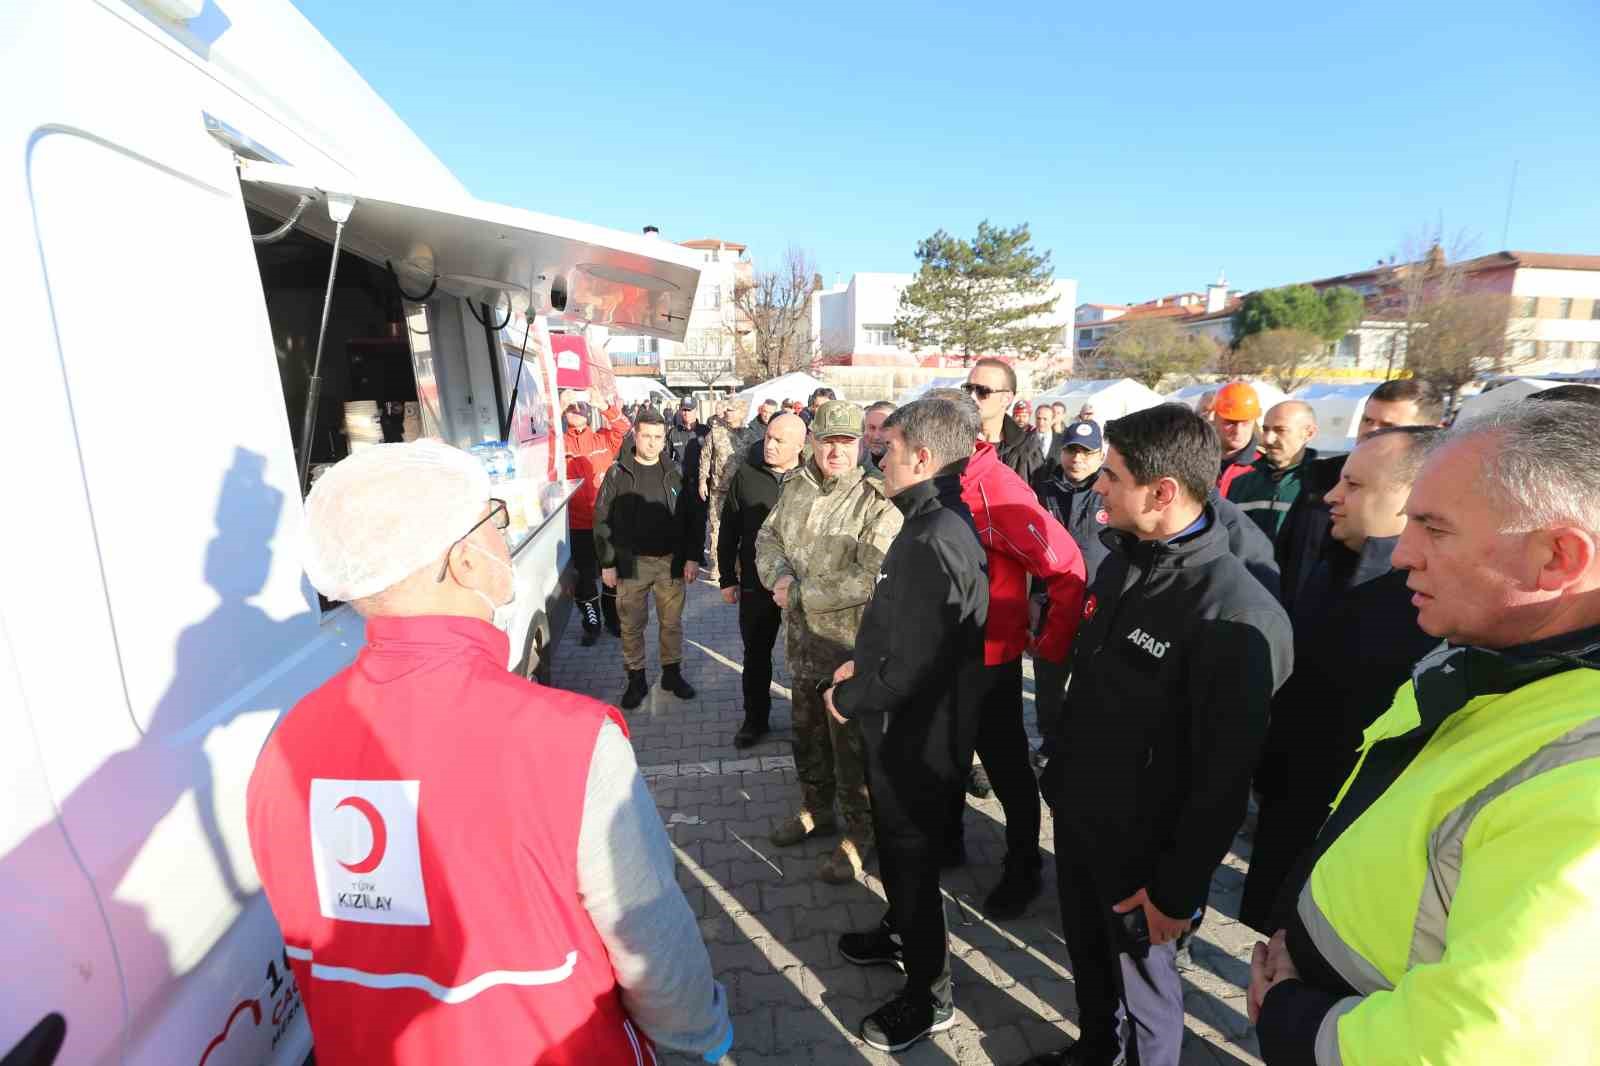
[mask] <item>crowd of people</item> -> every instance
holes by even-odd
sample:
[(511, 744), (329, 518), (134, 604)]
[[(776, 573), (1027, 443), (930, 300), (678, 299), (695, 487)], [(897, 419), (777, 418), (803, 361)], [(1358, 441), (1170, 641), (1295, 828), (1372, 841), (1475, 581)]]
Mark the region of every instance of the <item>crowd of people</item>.
[[(748, 749), (771, 731), (773, 650), (784, 631), (798, 796), (770, 833), (775, 848), (837, 837), (816, 876), (844, 884), (875, 868), (888, 904), (878, 924), (839, 937), (842, 959), (904, 971), (902, 991), (860, 1021), (863, 1042), (896, 1053), (955, 1021), (940, 871), (965, 864), (964, 793), (994, 792), (1004, 812), (1006, 855), (982, 908), (991, 922), (1020, 918), (1042, 894), (1041, 806), (1053, 812), (1056, 901), (1077, 1001), (1079, 1039), (1029, 1064), (1176, 1066), (1185, 1027), (1178, 954), (1206, 919), (1213, 877), (1254, 805), (1252, 851), (1238, 920), (1258, 932), (1246, 1002), (1267, 1064), (1584, 1062), (1600, 1044), (1597, 986), (1582, 975), (1600, 931), (1600, 462), (1600, 389), (1557, 388), (1446, 430), (1431, 396), (1414, 380), (1385, 381), (1368, 398), (1351, 451), (1319, 455), (1315, 411), (1293, 398), (1265, 409), (1246, 381), (1113, 419), (1022, 399), (1010, 364), (980, 358), (961, 387), (862, 408), (821, 388), (807, 403), (719, 404), (707, 426), (691, 400), (676, 414), (566, 403), (575, 599), (586, 645), (608, 629), (622, 640), (624, 712), (648, 695), (646, 618), (655, 603), (662, 690), (692, 699), (682, 651), (685, 591), (704, 571), (739, 615), (744, 716), (732, 744)], [(358, 971), (501, 975), (471, 994), (330, 977), (303, 990), (315, 1037), (361, 1062), (645, 1061), (651, 1042), (718, 1061), (737, 1045), (724, 995), (673, 875), (672, 851), (613, 706), (509, 676), (500, 621), (510, 590), (501, 506), (474, 461), (425, 441), (373, 448), (335, 466), (310, 493), (308, 577), (324, 594), (352, 601), (369, 622), (357, 663), (292, 710), (264, 751), (250, 791), (252, 845), (287, 943)], [(316, 856), (264, 854), (263, 841), (305, 836), (306, 748), (339, 723), (314, 776), (405, 784), (415, 873), (377, 930), (319, 903)], [(1032, 657), (1039, 746), (1024, 727), (1023, 657)], [(481, 830), (468, 810), (515, 810)], [(367, 531), (406, 529), (387, 544)], [(415, 499), (436, 513), (416, 524)]]

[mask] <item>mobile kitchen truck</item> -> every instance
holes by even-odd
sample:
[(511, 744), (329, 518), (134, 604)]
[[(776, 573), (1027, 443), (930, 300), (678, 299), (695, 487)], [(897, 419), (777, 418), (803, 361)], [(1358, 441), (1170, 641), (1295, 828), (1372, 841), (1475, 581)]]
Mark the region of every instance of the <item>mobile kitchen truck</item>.
[(499, 440), (515, 455), (515, 479), (499, 489), (511, 500), (518, 589), (512, 665), (531, 673), (545, 665), (560, 623), (558, 572), (566, 560), (566, 486), (548, 326), (597, 325), (680, 340), (698, 280), (698, 253), (661, 242), (475, 200), (287, 0), (15, 0), (0, 7), (5, 97), (0, 128), (16, 166), (0, 175), (6, 254), (8, 431), (0, 462), (5, 519), (0, 525), (0, 774), (8, 798), (0, 820), (0, 1058), (7, 1062), (206, 1066), (302, 1062), (311, 1041), (246, 841), (244, 791), (257, 752), (282, 711), (353, 659), (363, 623), (351, 608), (318, 599), (299, 566), (303, 492), (320, 468), (367, 442), (429, 434), (463, 448)]

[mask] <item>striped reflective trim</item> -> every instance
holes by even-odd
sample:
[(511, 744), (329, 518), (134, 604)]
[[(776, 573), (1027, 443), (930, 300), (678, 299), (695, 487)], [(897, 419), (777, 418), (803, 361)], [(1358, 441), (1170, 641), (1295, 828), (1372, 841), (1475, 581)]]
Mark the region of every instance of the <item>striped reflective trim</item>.
[(1354, 989), (1363, 996), (1379, 991), (1389, 990), (1394, 987), (1374, 965), (1347, 945), (1318, 906), (1312, 894), (1311, 879), (1308, 878), (1300, 893), (1297, 903), (1297, 913), (1320, 956)]
[(576, 951), (568, 951), (562, 965), (553, 969), (522, 971), (497, 970), (484, 973), (464, 984), (456, 986), (443, 985), (423, 975), (408, 973), (375, 973), (350, 967), (335, 966), (314, 962), (309, 948), (285, 947), (290, 958), (311, 963), (311, 976), (316, 979), (347, 983), (378, 990), (412, 989), (425, 992), (441, 1002), (452, 1005), (467, 1002), (488, 989), (501, 986), (533, 987), (561, 983), (573, 974), (578, 956)]
[(1320, 1024), (1315, 1038), (1314, 1055), (1317, 1066), (1344, 1066), (1338, 1040), (1338, 1022), (1346, 1014), (1353, 1010), (1363, 1002), (1362, 997), (1347, 997), (1337, 1002), (1325, 1015)]
[(1461, 875), (1465, 840), (1478, 814), (1499, 797), (1542, 774), (1584, 760), (1600, 757), (1600, 717), (1579, 725), (1531, 754), (1446, 815), (1430, 836), (1428, 846), (1428, 867), (1416, 915), (1407, 968), (1439, 961), (1444, 955), (1448, 917)]
[(1234, 501), (1238, 511), (1250, 511), (1260, 509), (1264, 509), (1281, 512), (1287, 512), (1292, 505), (1292, 501), (1268, 500), (1254, 500), (1250, 501)]
[(634, 1053), (636, 1066), (643, 1066), (643, 1056), (641, 1052), (641, 1045), (630, 1020), (624, 1019), (623, 1028)]

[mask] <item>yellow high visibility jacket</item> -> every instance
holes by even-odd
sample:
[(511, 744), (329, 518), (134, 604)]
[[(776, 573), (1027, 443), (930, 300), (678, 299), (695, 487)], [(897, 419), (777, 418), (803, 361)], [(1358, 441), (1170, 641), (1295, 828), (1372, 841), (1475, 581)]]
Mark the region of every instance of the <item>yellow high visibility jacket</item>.
[[(1321, 956), (1360, 994), (1342, 1001), (1322, 1019), (1315, 1057), (1319, 1065), (1403, 1063), (1450, 1064), (1559, 1064), (1600, 1062), (1600, 669), (1568, 668), (1506, 690), (1443, 676), (1472, 669), (1471, 649), (1442, 647), (1418, 665), (1417, 684), (1427, 671), (1474, 694), (1448, 715), (1392, 784), (1335, 839), (1318, 861), (1299, 897), (1297, 913)], [(1410, 733), (1423, 721), (1415, 684), (1408, 683), (1365, 735), (1353, 783), (1375, 744)]]

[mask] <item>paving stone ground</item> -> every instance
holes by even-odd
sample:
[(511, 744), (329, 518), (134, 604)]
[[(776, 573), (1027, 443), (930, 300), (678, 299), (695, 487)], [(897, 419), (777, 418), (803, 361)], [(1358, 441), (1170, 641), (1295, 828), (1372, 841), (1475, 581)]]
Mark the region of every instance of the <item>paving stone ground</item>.
[[(660, 690), (654, 621), (647, 636), (652, 687), (645, 704), (627, 716), (636, 754), (675, 845), (680, 883), (700, 923), (715, 971), (729, 995), (736, 1035), (732, 1059), (739, 1064), (959, 1063), (1011, 1065), (1076, 1037), (1077, 1008), (1056, 906), (1052, 864), (1047, 861), (1044, 893), (1021, 920), (991, 923), (977, 909), (998, 876), (1004, 851), (1003, 816), (996, 800), (967, 800), (966, 835), (971, 863), (942, 877), (952, 946), (957, 1026), (895, 1057), (867, 1048), (855, 1035), (861, 1019), (899, 989), (898, 970), (854, 967), (837, 954), (838, 933), (875, 926), (883, 911), (882, 888), (872, 870), (849, 886), (824, 885), (814, 874), (831, 841), (808, 842), (790, 850), (771, 847), (767, 835), (798, 803), (782, 635), (778, 642), (771, 734), (758, 746), (739, 752), (731, 742), (741, 719), (740, 670), (743, 657), (735, 607), (723, 603), (713, 582), (702, 580), (689, 591), (685, 611), (685, 674), (698, 691), (696, 700), (682, 701)], [(1240, 837), (1213, 881), (1209, 911), (1184, 968), (1187, 1030), (1183, 1066), (1259, 1063), (1259, 1046), (1244, 1013), (1249, 953), (1256, 936), (1236, 920), (1249, 843)], [(555, 655), (553, 683), (614, 703), (625, 685), (619, 641), (604, 633), (595, 647), (583, 648), (574, 623)], [(1030, 668), (1026, 668), (1026, 721), (1036, 740)], [(1053, 825), (1045, 808), (1042, 847), (1053, 854)], [(685, 1064), (690, 1058), (662, 1054), (662, 1063)]]

